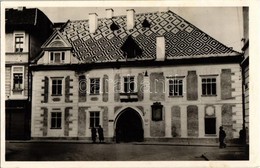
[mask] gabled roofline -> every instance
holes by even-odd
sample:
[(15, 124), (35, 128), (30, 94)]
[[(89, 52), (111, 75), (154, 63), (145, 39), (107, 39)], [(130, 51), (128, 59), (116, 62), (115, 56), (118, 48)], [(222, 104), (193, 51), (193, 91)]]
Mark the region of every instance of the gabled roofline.
[(51, 42), (54, 38), (55, 37), (58, 35), (66, 44), (68, 47), (68, 48), (72, 48), (71, 44), (65, 39), (64, 39), (62, 35), (59, 31), (60, 30), (55, 30), (53, 33), (45, 42), (41, 47), (42, 49), (46, 49), (49, 43), (50, 45)]

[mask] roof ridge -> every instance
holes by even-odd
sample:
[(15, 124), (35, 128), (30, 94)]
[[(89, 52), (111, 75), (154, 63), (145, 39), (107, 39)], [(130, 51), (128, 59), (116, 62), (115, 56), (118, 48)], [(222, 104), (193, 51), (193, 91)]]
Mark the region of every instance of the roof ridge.
[[(150, 12), (144, 13), (146, 12), (139, 13), (135, 13), (135, 15), (150, 14), (161, 13), (165, 13), (171, 11), (169, 10), (165, 12), (156, 11), (154, 12)], [(115, 16), (111, 17), (113, 18), (108, 18), (104, 17), (98, 18), (98, 20), (107, 19), (115, 19), (119, 17), (125, 17), (128, 15), (119, 15)], [(71, 22), (84, 21), (89, 21), (89, 19), (81, 19), (77, 20), (70, 20)]]

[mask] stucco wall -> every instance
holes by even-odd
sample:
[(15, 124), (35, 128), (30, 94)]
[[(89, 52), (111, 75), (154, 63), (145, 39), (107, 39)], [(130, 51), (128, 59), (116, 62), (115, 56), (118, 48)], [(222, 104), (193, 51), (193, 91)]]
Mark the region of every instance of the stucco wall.
[[(88, 71), (81, 74), (86, 76), (88, 90), (89, 88), (89, 78), (96, 77), (100, 78), (100, 83), (101, 93), (98, 95), (90, 95), (88, 91), (86, 94), (86, 101), (79, 102), (79, 94), (78, 89), (79, 75), (72, 71), (44, 71), (34, 72), (33, 79), (33, 87), (32, 128), (33, 132), (32, 136), (42, 136), (42, 132), (39, 128), (43, 125), (38, 123), (38, 120), (42, 121), (42, 118), (38, 118), (42, 112), (41, 107), (48, 107), (48, 111), (55, 107), (72, 107), (73, 110), (69, 112), (69, 137), (90, 137), (89, 122), (89, 111), (101, 111), (101, 123), (104, 129), (105, 136), (112, 137), (114, 132), (115, 124), (115, 120), (118, 110), (130, 107), (143, 107), (142, 115), (144, 122), (144, 132), (145, 138), (154, 137), (158, 138), (171, 137), (191, 138), (206, 137), (204, 130), (205, 107), (211, 105), (216, 106), (216, 128), (223, 124), (228, 134), (228, 138), (238, 138), (239, 130), (243, 127), (241, 122), (242, 108), (240, 106), (242, 102), (241, 93), (242, 93), (239, 66), (238, 64), (219, 64), (208, 66), (199, 66), (155, 67), (107, 69), (101, 69)], [(183, 96), (177, 97), (170, 97), (169, 94), (168, 82), (165, 80), (164, 86), (160, 86), (160, 91), (165, 91), (153, 96), (150, 92), (143, 92), (143, 101), (131, 102), (121, 102), (119, 94), (115, 93), (113, 89), (118, 88), (123, 89), (123, 77), (128, 75), (135, 76), (136, 83), (139, 84), (141, 79), (140, 74), (143, 74), (146, 70), (149, 77), (143, 76), (144, 80), (167, 79), (167, 77), (176, 75), (183, 77)], [(73, 102), (65, 102), (65, 98), (63, 95), (60, 102), (53, 102), (51, 95), (48, 95), (50, 100), (47, 102), (41, 102), (44, 98), (44, 83), (43, 81), (46, 76), (50, 79), (56, 76), (63, 77), (64, 79), (68, 76), (73, 79), (70, 83), (70, 94), (69, 99)], [(207, 97), (202, 96), (201, 75), (215, 75), (217, 84), (217, 96)], [(221, 94), (224, 85), (221, 85), (221, 79), (222, 69), (230, 68), (229, 78), (231, 78), (231, 99), (222, 99)], [(189, 71), (196, 72), (197, 84), (197, 100), (187, 100), (187, 83)], [(157, 101), (163, 105), (163, 121), (151, 121), (151, 105)], [(114, 79), (118, 81), (118, 85), (109, 80), (108, 88), (104, 87), (103, 78)], [(105, 97), (102, 91), (104, 88), (109, 90)], [(218, 138), (218, 130), (216, 135), (212, 135), (212, 138)], [(152, 85), (147, 85), (148, 91), (151, 90)], [(104, 102), (104, 97), (109, 99)], [(46, 136), (54, 136), (52, 133)], [(60, 135), (65, 136), (63, 131)], [(49, 84), (49, 91), (51, 89)]]

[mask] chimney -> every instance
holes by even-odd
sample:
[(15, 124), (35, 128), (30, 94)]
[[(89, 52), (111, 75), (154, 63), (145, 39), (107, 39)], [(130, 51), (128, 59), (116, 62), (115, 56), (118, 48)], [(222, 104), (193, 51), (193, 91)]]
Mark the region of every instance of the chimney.
[(108, 8), (110, 9), (106, 9), (106, 17), (107, 19), (111, 19), (113, 17), (114, 11), (112, 8)]
[(18, 12), (19, 11), (22, 11), (27, 8), (21, 6), (19, 7), (17, 7)]
[(134, 9), (130, 9), (128, 10), (127, 11), (127, 30), (133, 29), (135, 25), (135, 10)]
[(97, 16), (99, 16), (95, 13), (90, 13), (89, 16), (89, 29), (90, 33), (95, 33), (95, 32), (98, 27), (98, 23)]
[(156, 61), (164, 61), (165, 59), (165, 37), (163, 36), (157, 36), (156, 39)]

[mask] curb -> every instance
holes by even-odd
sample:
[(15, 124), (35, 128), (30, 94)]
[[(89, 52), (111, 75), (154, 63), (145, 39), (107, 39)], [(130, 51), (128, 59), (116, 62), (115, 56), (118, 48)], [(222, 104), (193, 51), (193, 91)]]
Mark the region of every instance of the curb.
[[(62, 143), (79, 144), (118, 144), (115, 142), (105, 142), (101, 143), (97, 142), (98, 143), (92, 143), (91, 141), (79, 140), (74, 140), (76, 141), (70, 140), (71, 141), (65, 140), (7, 140), (6, 143)], [(205, 147), (217, 147), (220, 145), (216, 144), (195, 144), (177, 143), (160, 143), (140, 142), (131, 142), (127, 144), (140, 145), (153, 145), (170, 146), (198, 146)], [(227, 144), (228, 147), (243, 147), (243, 145), (235, 144)]]

